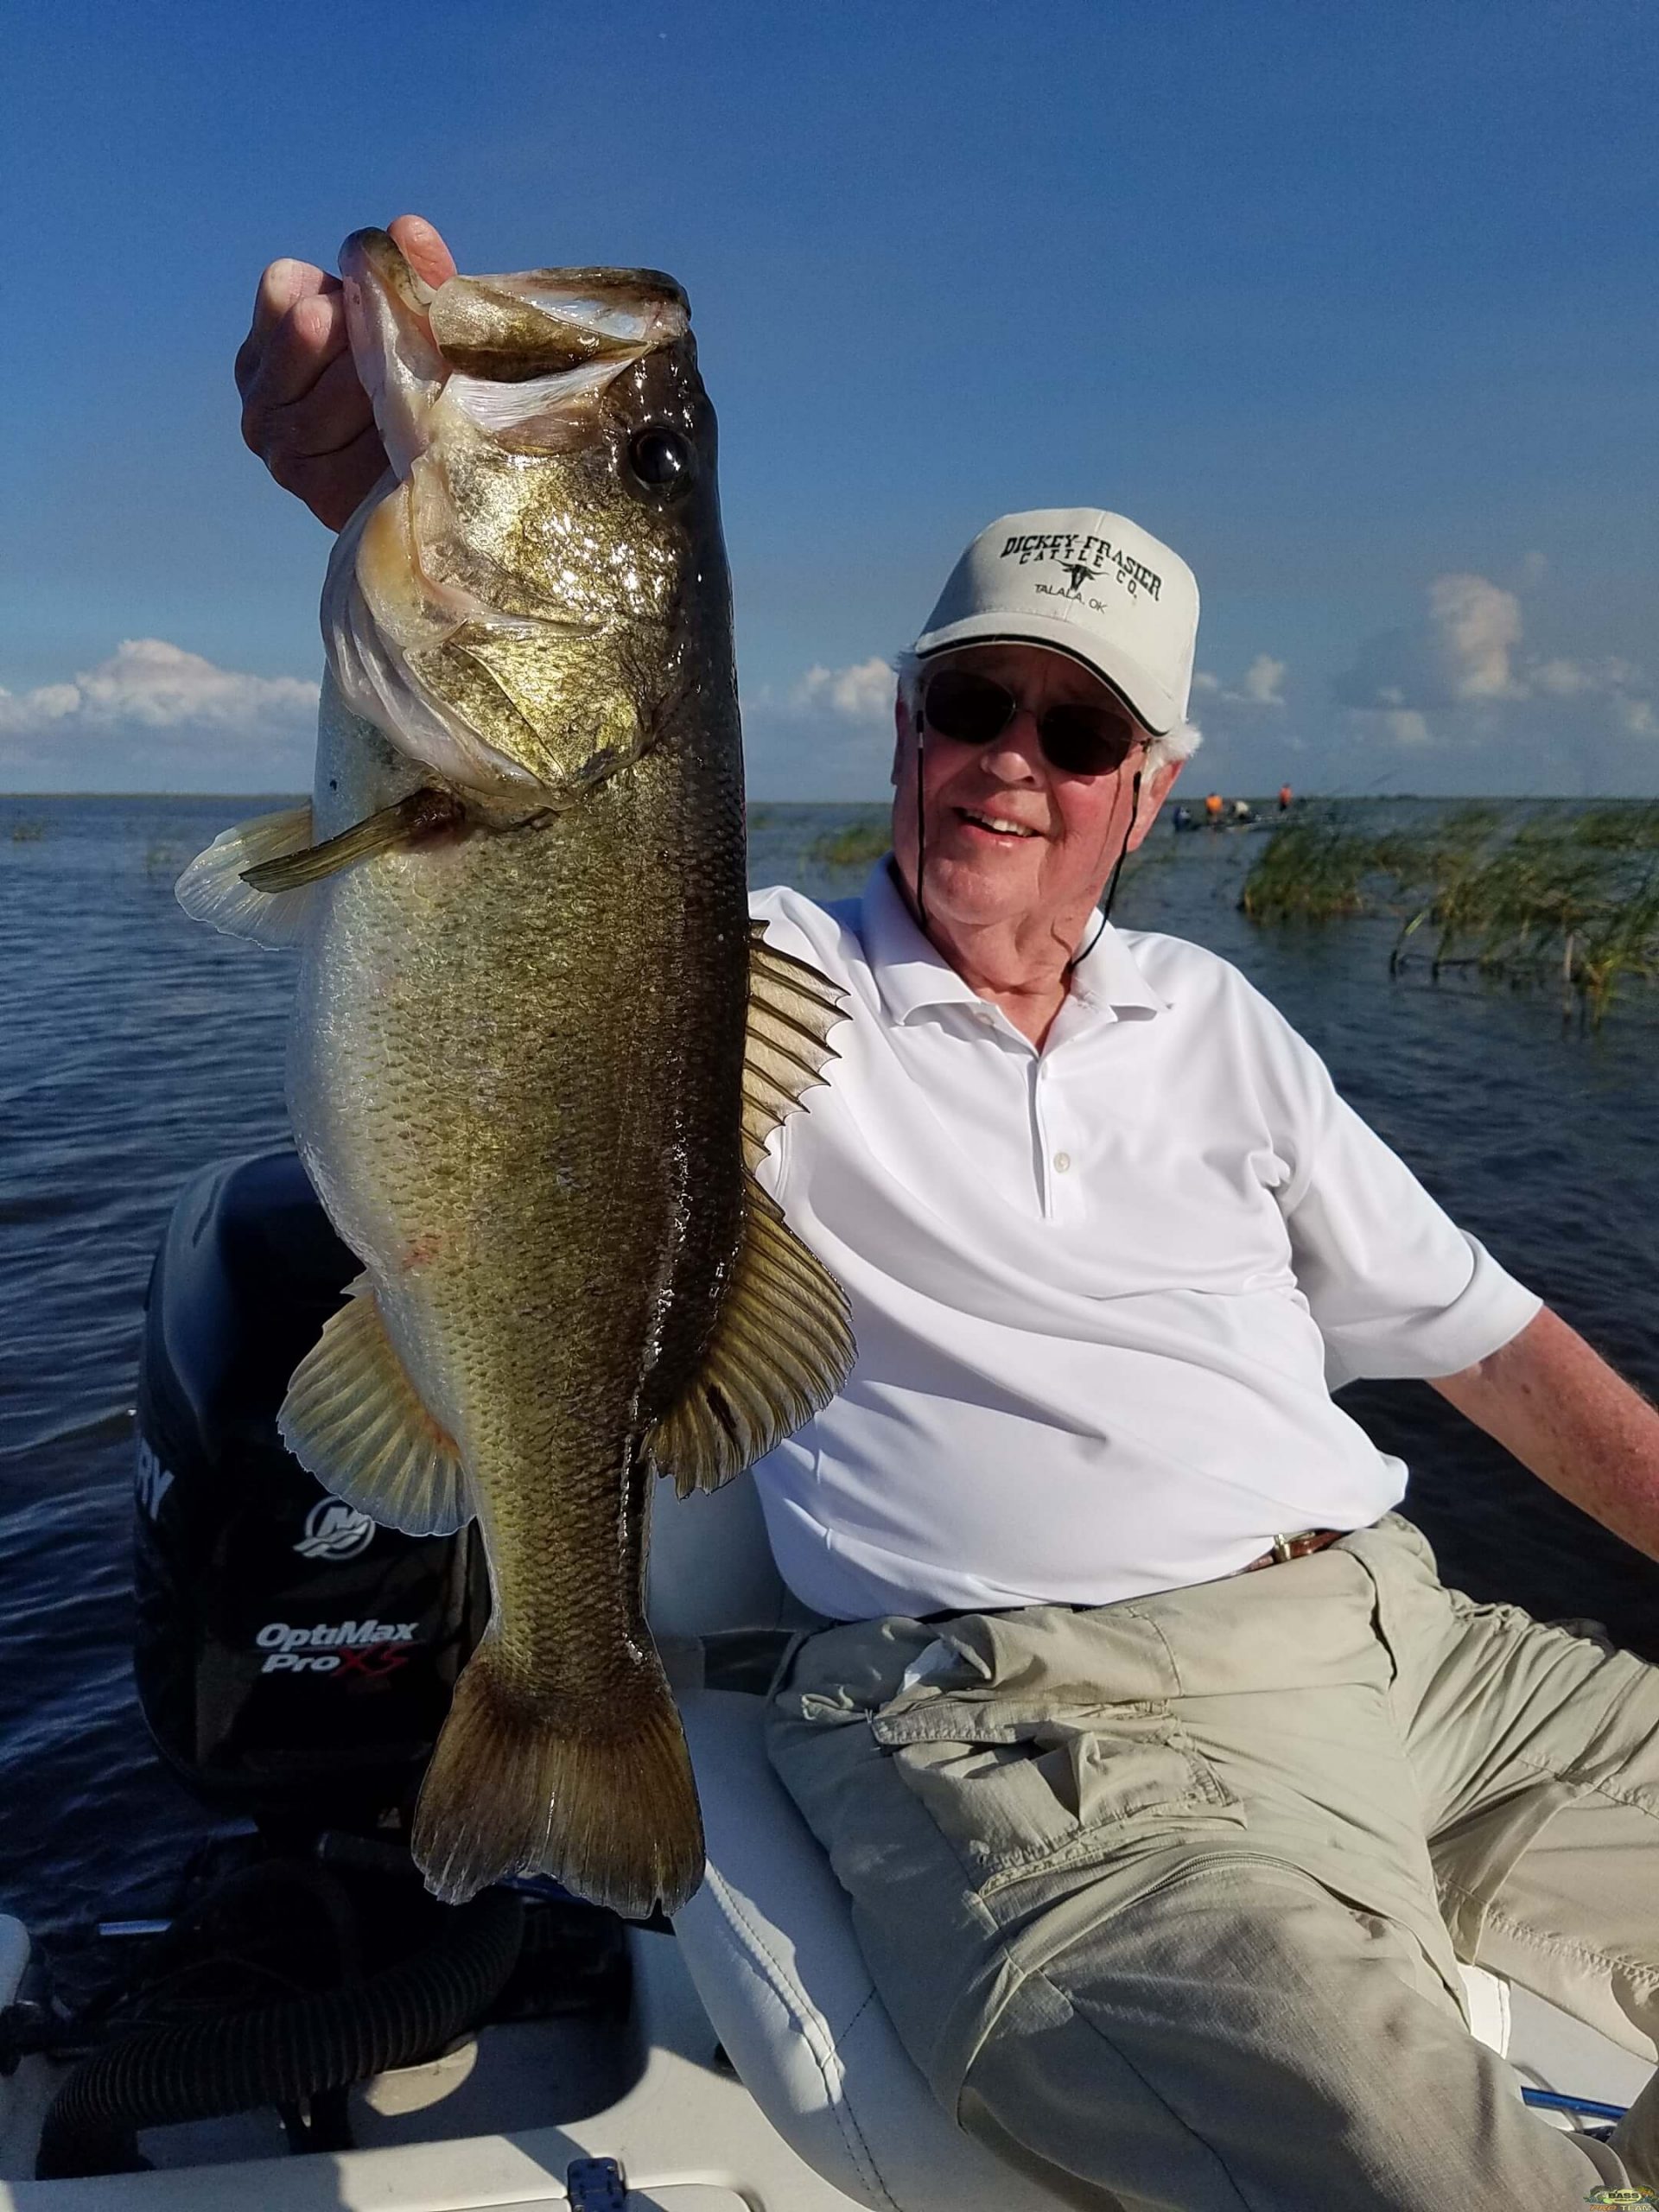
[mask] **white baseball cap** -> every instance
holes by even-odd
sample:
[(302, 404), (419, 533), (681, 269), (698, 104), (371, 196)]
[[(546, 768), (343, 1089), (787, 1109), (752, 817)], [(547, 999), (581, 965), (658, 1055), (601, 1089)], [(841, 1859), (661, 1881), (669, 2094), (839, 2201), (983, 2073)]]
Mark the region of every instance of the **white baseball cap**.
[(1199, 608), (1196, 578), (1180, 557), (1128, 518), (1103, 510), (1079, 508), (1033, 511), (1002, 516), (976, 537), (956, 565), (913, 650), (919, 659), (974, 643), (1023, 642), (1064, 652), (1100, 676), (1152, 734), (1164, 736), (1185, 720)]

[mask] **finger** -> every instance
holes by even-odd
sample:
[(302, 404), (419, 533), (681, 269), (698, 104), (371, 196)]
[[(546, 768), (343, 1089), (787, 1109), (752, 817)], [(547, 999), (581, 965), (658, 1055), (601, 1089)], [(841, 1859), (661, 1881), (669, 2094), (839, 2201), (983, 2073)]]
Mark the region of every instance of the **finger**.
[(340, 359), (348, 355), (348, 337), (342, 296), (338, 287), (333, 292), (301, 298), (275, 327), (258, 358), (245, 364), (238, 357), (239, 383), (245, 413), (267, 413), (302, 399)]
[(359, 436), (338, 452), (319, 456), (286, 455), (271, 464), (271, 474), (280, 486), (296, 494), (329, 529), (339, 531), (385, 473), (386, 460), (378, 432), (371, 423)]
[(301, 299), (340, 291), (339, 280), (315, 265), (290, 258), (275, 260), (263, 271), (257, 290), (250, 330), (238, 355), (238, 368), (245, 357), (254, 367), (274, 331)]
[(371, 403), (358, 378), (354, 360), (346, 346), (336, 350), (313, 383), (289, 397), (281, 383), (255, 384), (244, 406), (242, 426), (245, 441), (275, 471), (279, 459), (324, 459), (352, 443), (372, 421)]
[(236, 357), (233, 372), (245, 404), (282, 404), (304, 392), (348, 343), (342, 290), (335, 281), (326, 290), (302, 295), (261, 340), (251, 332)]
[(397, 218), (387, 226), (391, 235), (418, 276), (430, 285), (437, 287), (456, 274), (456, 265), (443, 238), (431, 224), (419, 215), (407, 214)]

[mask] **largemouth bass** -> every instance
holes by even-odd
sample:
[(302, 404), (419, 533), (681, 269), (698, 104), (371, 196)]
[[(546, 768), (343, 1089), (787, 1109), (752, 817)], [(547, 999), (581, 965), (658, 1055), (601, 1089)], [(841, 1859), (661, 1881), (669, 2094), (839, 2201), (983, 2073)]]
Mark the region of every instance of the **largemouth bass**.
[(186, 911), (221, 928), (302, 953), (288, 1093), (296, 1143), (326, 1209), (365, 1271), (290, 1382), (279, 1422), (289, 1447), (328, 1491), (395, 1529), (436, 1534), (480, 1521), (495, 1600), (488, 1631), (463, 1672), (417, 1802), (411, 1847), (433, 1891), (455, 1902), (508, 1873), (538, 1870), (629, 1916), (678, 1909), (702, 1877), (702, 1832), (684, 1740), (642, 1608), (649, 1492), (658, 1471), (710, 1489), (768, 1449), (834, 1395), (853, 1356), (845, 1296), (752, 1179), (768, 1133), (822, 1073), (839, 998), (817, 971), (767, 948), (747, 916), (740, 737), (712, 412), (699, 380), (683, 292), (655, 271), (577, 269), (422, 284), (385, 232), (359, 232), (341, 250), (350, 334), (393, 467), (336, 543), (322, 597), (327, 665), (312, 805), (228, 830), (180, 880)]

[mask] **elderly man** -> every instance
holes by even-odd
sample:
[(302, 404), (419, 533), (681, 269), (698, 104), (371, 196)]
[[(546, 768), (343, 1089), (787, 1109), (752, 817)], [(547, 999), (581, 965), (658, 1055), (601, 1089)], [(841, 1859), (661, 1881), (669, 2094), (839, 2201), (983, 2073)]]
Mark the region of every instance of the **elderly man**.
[[(1506, 2069), (1467, 2035), (1456, 1958), (1486, 1962), (1642, 2051), (1659, 2031), (1659, 1675), (1632, 1658), (1444, 1588), (1426, 1542), (1395, 1512), (1405, 1477), (1332, 1402), (1332, 1379), (1420, 1375), (1554, 1486), (1659, 1557), (1659, 1416), (1445, 1215), (1337, 1094), (1318, 1058), (1233, 969), (1192, 944), (1111, 928), (1099, 906), (1169, 793), (1184, 757), (1198, 593), (1179, 557), (1126, 518), (1089, 507), (1002, 518), (965, 552), (899, 676), (893, 850), (856, 899), (823, 908), (789, 889), (759, 895), (771, 937), (835, 978), (852, 1010), (828, 1086), (783, 1129), (763, 1172), (792, 1222), (853, 1297), (861, 1358), (843, 1395), (757, 1471), (779, 1567), (826, 1625), (793, 1650), (772, 1706), (772, 1758), (847, 1887), (882, 1999), (937, 2094), (1052, 2201), (1093, 2207), (1439, 2212), (1451, 2205), (1570, 2206), (1605, 2186), (1659, 2187), (1659, 2090), (1649, 2090), (1609, 2143), (1553, 2132), (1516, 2100)], [(384, 465), (346, 353), (332, 280), (291, 261), (267, 270), (239, 368), (249, 442), (327, 523), (341, 524)], [(435, 280), (451, 266), (430, 228), (404, 218), (399, 244)]]

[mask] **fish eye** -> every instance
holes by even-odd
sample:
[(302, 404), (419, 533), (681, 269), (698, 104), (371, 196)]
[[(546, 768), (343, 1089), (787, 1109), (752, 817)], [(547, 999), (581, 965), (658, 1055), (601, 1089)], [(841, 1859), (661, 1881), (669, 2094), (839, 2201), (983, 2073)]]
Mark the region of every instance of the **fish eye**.
[(634, 434), (627, 448), (627, 466), (639, 485), (672, 499), (687, 492), (695, 478), (696, 458), (695, 448), (680, 432), (663, 424), (649, 424)]

